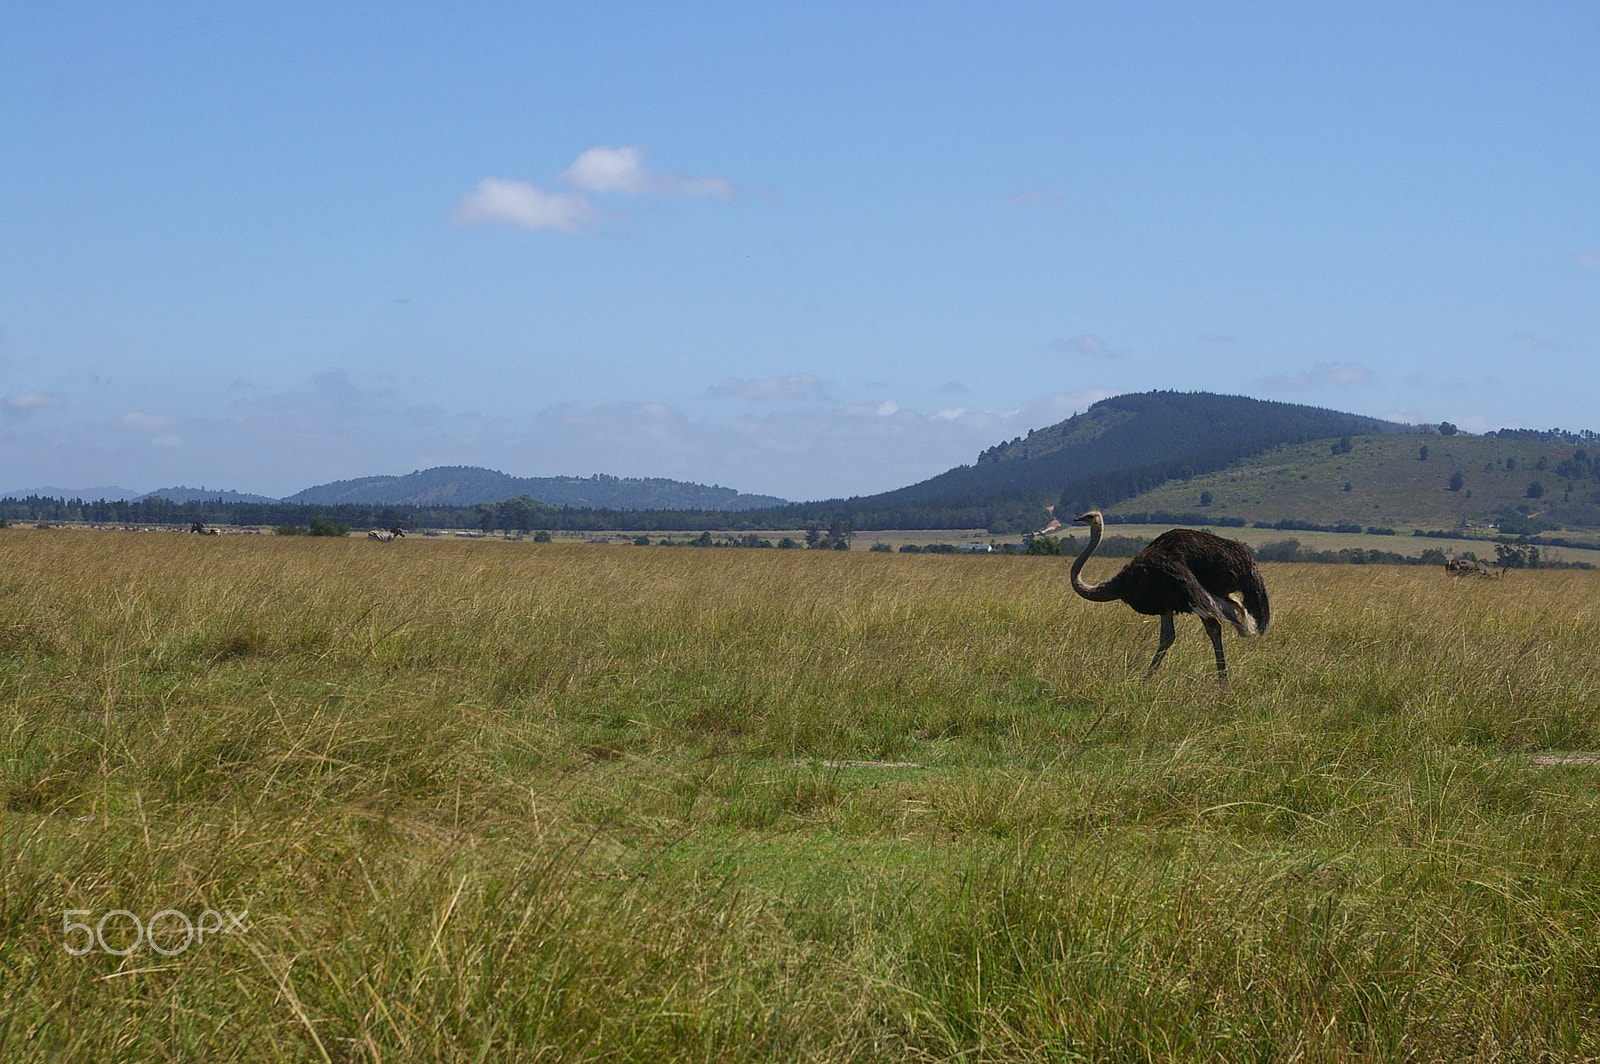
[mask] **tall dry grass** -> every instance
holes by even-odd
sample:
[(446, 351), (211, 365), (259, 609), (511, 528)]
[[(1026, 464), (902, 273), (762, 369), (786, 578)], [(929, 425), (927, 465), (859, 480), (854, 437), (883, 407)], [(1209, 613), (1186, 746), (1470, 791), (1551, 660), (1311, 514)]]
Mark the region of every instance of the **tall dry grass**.
[[(1218, 696), (1207, 641), (1190, 621), (1155, 682), (1142, 681), (1156, 622), (1071, 596), (1061, 560), (414, 541), (403, 543), (6, 530), (0, 540), (0, 1054), (10, 1059), (604, 1060), (713, 1059), (1566, 1059), (1600, 1055), (1595, 764), (1540, 764), (1535, 755), (1600, 749), (1597, 573), (1519, 572), (1498, 583), (1450, 581), (1436, 569), (1319, 566), (1270, 568), (1275, 625), (1264, 641), (1228, 641), (1235, 686)], [(70, 955), (64, 913), (248, 911), (247, 929), (179, 952)], [(120, 916), (106, 926), (114, 947), (133, 936)]]

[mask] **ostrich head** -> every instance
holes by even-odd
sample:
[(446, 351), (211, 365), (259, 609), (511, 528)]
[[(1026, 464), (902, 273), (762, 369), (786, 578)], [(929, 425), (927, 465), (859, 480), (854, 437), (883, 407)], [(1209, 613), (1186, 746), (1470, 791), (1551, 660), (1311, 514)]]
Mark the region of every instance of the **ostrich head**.
[(1080, 523), (1090, 525), (1099, 522), (1103, 523), (1103, 514), (1098, 510), (1091, 510), (1074, 519), (1074, 523)]

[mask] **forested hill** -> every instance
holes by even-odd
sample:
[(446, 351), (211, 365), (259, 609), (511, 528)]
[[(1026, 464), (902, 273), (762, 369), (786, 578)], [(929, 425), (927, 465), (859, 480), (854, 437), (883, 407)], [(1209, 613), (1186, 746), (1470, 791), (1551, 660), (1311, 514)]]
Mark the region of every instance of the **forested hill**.
[(1154, 392), (1117, 396), (1096, 403), (1084, 413), (982, 452), (975, 465), (958, 467), (923, 482), (877, 495), (791, 507), (792, 512), (818, 518), (837, 516), (855, 521), (857, 527), (937, 527), (953, 523), (996, 530), (1027, 527), (1047, 504), (1058, 503), (1075, 513), (1092, 506), (1107, 506), (1173, 479), (1198, 475), (1283, 444), (1323, 438), (1407, 431), (1408, 426), (1321, 408), (1206, 393)]
[(662, 478), (620, 478), (615, 476), (520, 478), (484, 467), (434, 467), (402, 476), (380, 476), (334, 482), (309, 488), (283, 500), (288, 503), (328, 505), (469, 506), (497, 503), (522, 496), (550, 505), (589, 509), (737, 511), (785, 505), (786, 501), (775, 497), (740, 494), (736, 489), (681, 482)]

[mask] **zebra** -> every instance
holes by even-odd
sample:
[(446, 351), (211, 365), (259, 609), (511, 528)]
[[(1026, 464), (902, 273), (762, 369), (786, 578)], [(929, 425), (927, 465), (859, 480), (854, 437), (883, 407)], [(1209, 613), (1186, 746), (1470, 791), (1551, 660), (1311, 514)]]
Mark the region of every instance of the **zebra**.
[(368, 535), (370, 540), (382, 542), (391, 542), (399, 538), (404, 538), (405, 534), (403, 527), (397, 525), (388, 530), (371, 530)]

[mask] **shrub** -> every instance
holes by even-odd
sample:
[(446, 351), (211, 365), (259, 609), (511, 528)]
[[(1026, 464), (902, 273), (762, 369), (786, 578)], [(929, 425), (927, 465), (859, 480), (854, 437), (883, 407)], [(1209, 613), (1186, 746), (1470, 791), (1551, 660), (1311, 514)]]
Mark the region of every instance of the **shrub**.
[(343, 537), (348, 535), (350, 529), (348, 525), (343, 523), (337, 523), (321, 518), (317, 518), (312, 520), (307, 534), (311, 536), (336, 537)]
[(1298, 560), (1300, 556), (1300, 542), (1295, 539), (1280, 540), (1264, 544), (1254, 552), (1258, 560), (1269, 562), (1290, 562)]
[(880, 542), (876, 542), (869, 548), (869, 552), (886, 553), (893, 553), (893, 548), (888, 544)]
[(304, 534), (304, 530), (298, 526), (291, 523), (285, 523), (278, 526), (274, 529), (274, 534), (282, 536), (291, 536)]
[(650, 540), (648, 535), (640, 535), (634, 539), (633, 543), (637, 546), (650, 546)]
[(780, 539), (777, 545), (777, 549), (797, 549), (801, 547), (800, 543), (791, 537), (785, 536)]
[(538, 543), (548, 543), (552, 541), (551, 533), (547, 530), (538, 530), (533, 537), (533, 542)]

